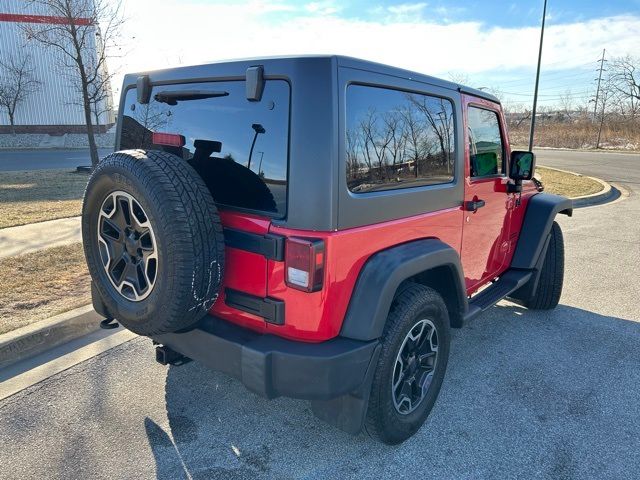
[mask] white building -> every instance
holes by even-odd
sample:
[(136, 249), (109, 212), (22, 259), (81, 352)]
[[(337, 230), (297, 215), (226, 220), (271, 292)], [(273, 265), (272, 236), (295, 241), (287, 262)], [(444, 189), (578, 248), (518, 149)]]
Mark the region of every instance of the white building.
[[(81, 94), (75, 83), (77, 72), (63, 66), (63, 53), (53, 47), (46, 48), (34, 41), (28, 41), (22, 27), (31, 24), (54, 24), (64, 22), (63, 18), (56, 16), (55, 13), (21, 0), (0, 0), (0, 59), (6, 62), (10, 58), (22, 59), (26, 55), (30, 56), (34, 79), (42, 83), (36, 92), (29, 95), (25, 101), (18, 105), (15, 114), (16, 132), (21, 133), (47, 133), (52, 134), (81, 133), (86, 131), (84, 113)], [(112, 95), (109, 90), (107, 99), (99, 104), (96, 109), (99, 113), (97, 132), (103, 132), (113, 125), (115, 118)], [(88, 54), (96, 56), (96, 49), (100, 47), (99, 28), (89, 27), (94, 31), (88, 37)], [(10, 129), (9, 117), (4, 108), (0, 113), (0, 133), (7, 133)], [(78, 19), (79, 24), (88, 25), (88, 19)], [(92, 115), (92, 124), (96, 123), (95, 115)]]

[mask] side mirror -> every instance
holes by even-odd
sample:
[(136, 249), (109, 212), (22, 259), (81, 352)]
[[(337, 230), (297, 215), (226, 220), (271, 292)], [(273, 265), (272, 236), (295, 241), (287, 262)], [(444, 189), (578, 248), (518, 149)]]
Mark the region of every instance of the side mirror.
[(535, 167), (535, 155), (529, 151), (512, 151), (510, 159), (509, 177), (519, 183), (523, 180), (530, 180), (533, 178)]

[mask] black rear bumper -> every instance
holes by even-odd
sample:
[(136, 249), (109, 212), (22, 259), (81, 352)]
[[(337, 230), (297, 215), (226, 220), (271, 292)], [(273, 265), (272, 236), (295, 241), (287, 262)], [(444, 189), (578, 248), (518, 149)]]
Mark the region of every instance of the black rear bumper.
[(250, 390), (266, 398), (274, 398), (280, 396), (311, 400), (327, 400), (336, 398), (359, 389), (365, 381), (368, 369), (379, 341), (364, 342), (340, 337), (321, 343), (310, 343), (291, 341), (272, 335), (263, 335), (234, 325), (212, 316), (207, 316), (194, 329), (179, 333), (164, 334), (153, 337), (155, 341), (214, 370), (224, 372), (238, 379)]

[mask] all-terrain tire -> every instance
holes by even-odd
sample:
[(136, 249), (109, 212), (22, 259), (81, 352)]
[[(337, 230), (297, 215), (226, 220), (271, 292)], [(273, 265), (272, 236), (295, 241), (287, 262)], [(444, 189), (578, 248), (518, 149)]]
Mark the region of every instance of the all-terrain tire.
[[(384, 330), (382, 341), (382, 348), (372, 384), (365, 422), (365, 429), (371, 437), (390, 445), (401, 443), (417, 432), (426, 420), (438, 396), (445, 373), (449, 354), (450, 336), (448, 312), (441, 296), (433, 289), (417, 284), (412, 284), (398, 295), (392, 305)], [(427, 319), (435, 326), (437, 333), (437, 358), (431, 382), (425, 395), (412, 412), (402, 415), (394, 404), (392, 385), (395, 365), (398, 354), (408, 333), (421, 319)]]
[[(180, 158), (167, 152), (136, 150), (128, 150), (114, 153), (104, 158), (92, 173), (85, 192), (82, 216), (82, 232), (85, 256), (91, 277), (105, 307), (123, 325), (137, 334), (151, 336), (188, 328), (201, 319), (216, 301), (224, 269), (224, 238), (218, 212), (211, 195), (204, 183), (192, 167)], [(105, 261), (105, 243), (98, 240), (100, 215), (104, 216), (105, 199), (118, 194), (113, 192), (123, 192), (136, 200), (152, 228), (157, 252), (155, 282), (146, 297), (139, 299), (125, 298), (107, 271), (111, 256)]]
[(528, 308), (536, 310), (547, 310), (555, 308), (558, 304), (562, 292), (564, 273), (564, 243), (562, 231), (558, 223), (554, 221), (551, 230), (549, 243), (541, 271), (536, 292), (536, 294), (522, 304)]

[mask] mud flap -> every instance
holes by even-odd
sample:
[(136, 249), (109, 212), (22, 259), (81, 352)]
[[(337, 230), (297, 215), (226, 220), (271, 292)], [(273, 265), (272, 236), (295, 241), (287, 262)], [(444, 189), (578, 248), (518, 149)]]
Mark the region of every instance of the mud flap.
[(324, 421), (348, 433), (355, 435), (359, 433), (363, 427), (365, 418), (374, 375), (376, 369), (381, 348), (379, 344), (374, 351), (367, 369), (364, 381), (359, 388), (347, 394), (328, 400), (314, 400), (310, 402), (312, 410), (315, 416)]

